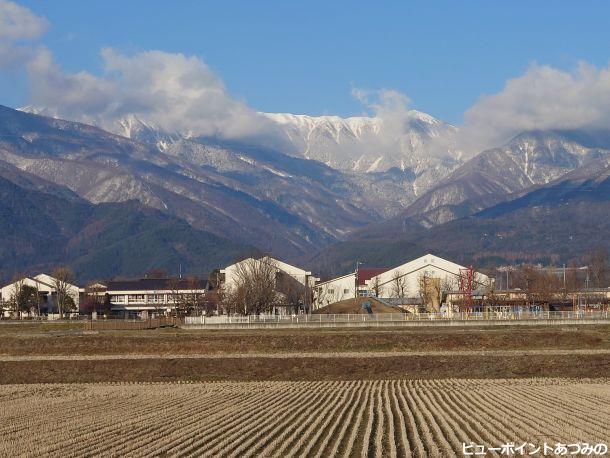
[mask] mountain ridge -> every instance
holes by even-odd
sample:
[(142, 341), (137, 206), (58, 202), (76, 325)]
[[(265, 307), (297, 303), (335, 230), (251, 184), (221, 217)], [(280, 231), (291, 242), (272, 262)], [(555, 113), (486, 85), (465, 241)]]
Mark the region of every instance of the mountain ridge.
[[(279, 256), (290, 257), (332, 242), (354, 228), (371, 220), (372, 214), (355, 205), (344, 194), (345, 190), (352, 192), (353, 184), (343, 181), (339, 172), (318, 163), (288, 156), (265, 148), (237, 144), (228, 149), (204, 139), (180, 139), (183, 143), (194, 148), (190, 157), (168, 147), (164, 152), (146, 143), (121, 137), (87, 125), (24, 113), (7, 108), (0, 108), (0, 158), (21, 169), (71, 189), (79, 195), (94, 203), (123, 201), (133, 199), (186, 220), (196, 228), (232, 238), (241, 243), (258, 246), (265, 251), (275, 251)], [(227, 155), (232, 170), (228, 170), (213, 162), (220, 152)], [(343, 186), (340, 193), (327, 186), (329, 181), (334, 188)], [(285, 174), (282, 167), (290, 169)]]
[(0, 257), (3, 261), (0, 267), (0, 279), (8, 280), (13, 276), (43, 270), (50, 270), (60, 265), (69, 265), (74, 271), (79, 281), (102, 280), (121, 275), (139, 275), (151, 268), (163, 268), (175, 274), (181, 264), (186, 272), (203, 274), (224, 263), (232, 262), (246, 252), (253, 252), (255, 248), (242, 245), (193, 228), (184, 221), (145, 206), (136, 201), (113, 203), (92, 204), (65, 188), (48, 183), (41, 187), (37, 176), (22, 172), (0, 160)]
[(527, 263), (559, 264), (582, 260), (588, 251), (600, 249), (610, 251), (610, 240), (607, 236), (610, 230), (610, 157), (601, 157), (551, 182), (536, 187), (476, 213), (429, 228), (422, 227), (412, 222), (398, 233), (389, 231), (354, 236), (345, 241), (336, 243), (309, 258), (308, 262), (317, 269), (341, 274), (353, 268), (353, 258), (372, 265), (394, 265), (427, 252), (433, 252), (441, 256), (461, 262), (473, 262), (482, 268), (504, 263)]

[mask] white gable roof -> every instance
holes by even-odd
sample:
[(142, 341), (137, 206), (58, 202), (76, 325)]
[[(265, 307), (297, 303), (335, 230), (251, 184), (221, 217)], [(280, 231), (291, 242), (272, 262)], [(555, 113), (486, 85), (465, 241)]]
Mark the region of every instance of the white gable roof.
[[(459, 277), (461, 269), (466, 269), (466, 267), (439, 257), (429, 253), (406, 263), (389, 270), (377, 276), (372, 278), (365, 283), (368, 285), (372, 285), (376, 280), (381, 285), (392, 281), (396, 273), (398, 272), (403, 276), (411, 274), (417, 271), (431, 267)], [(485, 275), (477, 272), (477, 276), (485, 281), (489, 278)]]
[(34, 281), (37, 281), (45, 285), (52, 287), (54, 287), (55, 283), (55, 278), (54, 278), (49, 275), (42, 273), (32, 277)]
[[(288, 274), (293, 275), (311, 275), (311, 272), (306, 271), (297, 267), (291, 265), (268, 256), (264, 256), (264, 257), (255, 260), (259, 262), (265, 262), (272, 263), (280, 270)], [(256, 261), (251, 257), (230, 265), (221, 270), (220, 272), (225, 273), (234, 269), (234, 267), (243, 263), (249, 262)]]
[(280, 270), (289, 274), (294, 275), (311, 275), (311, 272), (304, 270), (271, 257), (267, 256), (261, 258), (261, 261), (266, 261), (274, 263)]
[(49, 285), (41, 281), (34, 278), (24, 277), (5, 285), (1, 289), (3, 296), (5, 295), (14, 293), (17, 284), (21, 281), (24, 286), (25, 285), (45, 291), (54, 291), (53, 285)]
[(318, 282), (317, 281), (316, 286), (322, 286), (327, 284), (331, 284), (349, 277), (353, 277), (355, 283), (355, 279), (356, 275), (355, 272), (352, 272), (339, 277), (333, 278), (322, 282)]
[[(37, 275), (36, 276), (32, 278), (46, 285), (50, 286), (54, 288), (56, 283), (56, 279), (48, 274), (42, 273)], [(68, 283), (68, 286), (74, 289), (78, 289), (78, 286), (71, 284)]]

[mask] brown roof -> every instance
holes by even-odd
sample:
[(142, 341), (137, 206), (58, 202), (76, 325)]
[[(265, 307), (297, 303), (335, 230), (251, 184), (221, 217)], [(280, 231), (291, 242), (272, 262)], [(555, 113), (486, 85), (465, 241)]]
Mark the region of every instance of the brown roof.
[(358, 285), (364, 285), (366, 281), (389, 270), (388, 268), (359, 268), (357, 272), (358, 277), (357, 280)]

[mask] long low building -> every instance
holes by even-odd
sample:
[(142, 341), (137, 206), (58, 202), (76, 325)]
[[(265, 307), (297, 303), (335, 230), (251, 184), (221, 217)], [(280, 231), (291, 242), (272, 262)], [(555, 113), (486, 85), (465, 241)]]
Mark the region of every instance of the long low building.
[(141, 314), (142, 312), (162, 314), (175, 310), (184, 301), (195, 302), (201, 300), (209, 290), (208, 280), (193, 278), (141, 278), (143, 279), (109, 281), (104, 285), (99, 285), (95, 292), (96, 295), (108, 295), (112, 311), (129, 315)]

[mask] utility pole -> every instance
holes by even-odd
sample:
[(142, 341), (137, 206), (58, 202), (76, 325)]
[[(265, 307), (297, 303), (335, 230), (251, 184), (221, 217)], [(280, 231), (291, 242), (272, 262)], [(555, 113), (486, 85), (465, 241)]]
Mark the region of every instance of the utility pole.
[(586, 279), (585, 298), (585, 310), (588, 311), (589, 301), (588, 294), (589, 296), (589, 266), (587, 266), (585, 267), (586, 271)]
[(356, 263), (355, 275), (354, 284), (354, 288), (355, 288), (354, 292), (354, 296), (355, 298), (359, 297), (358, 285), (359, 275), (359, 265), (361, 264), (359, 260), (357, 260)]

